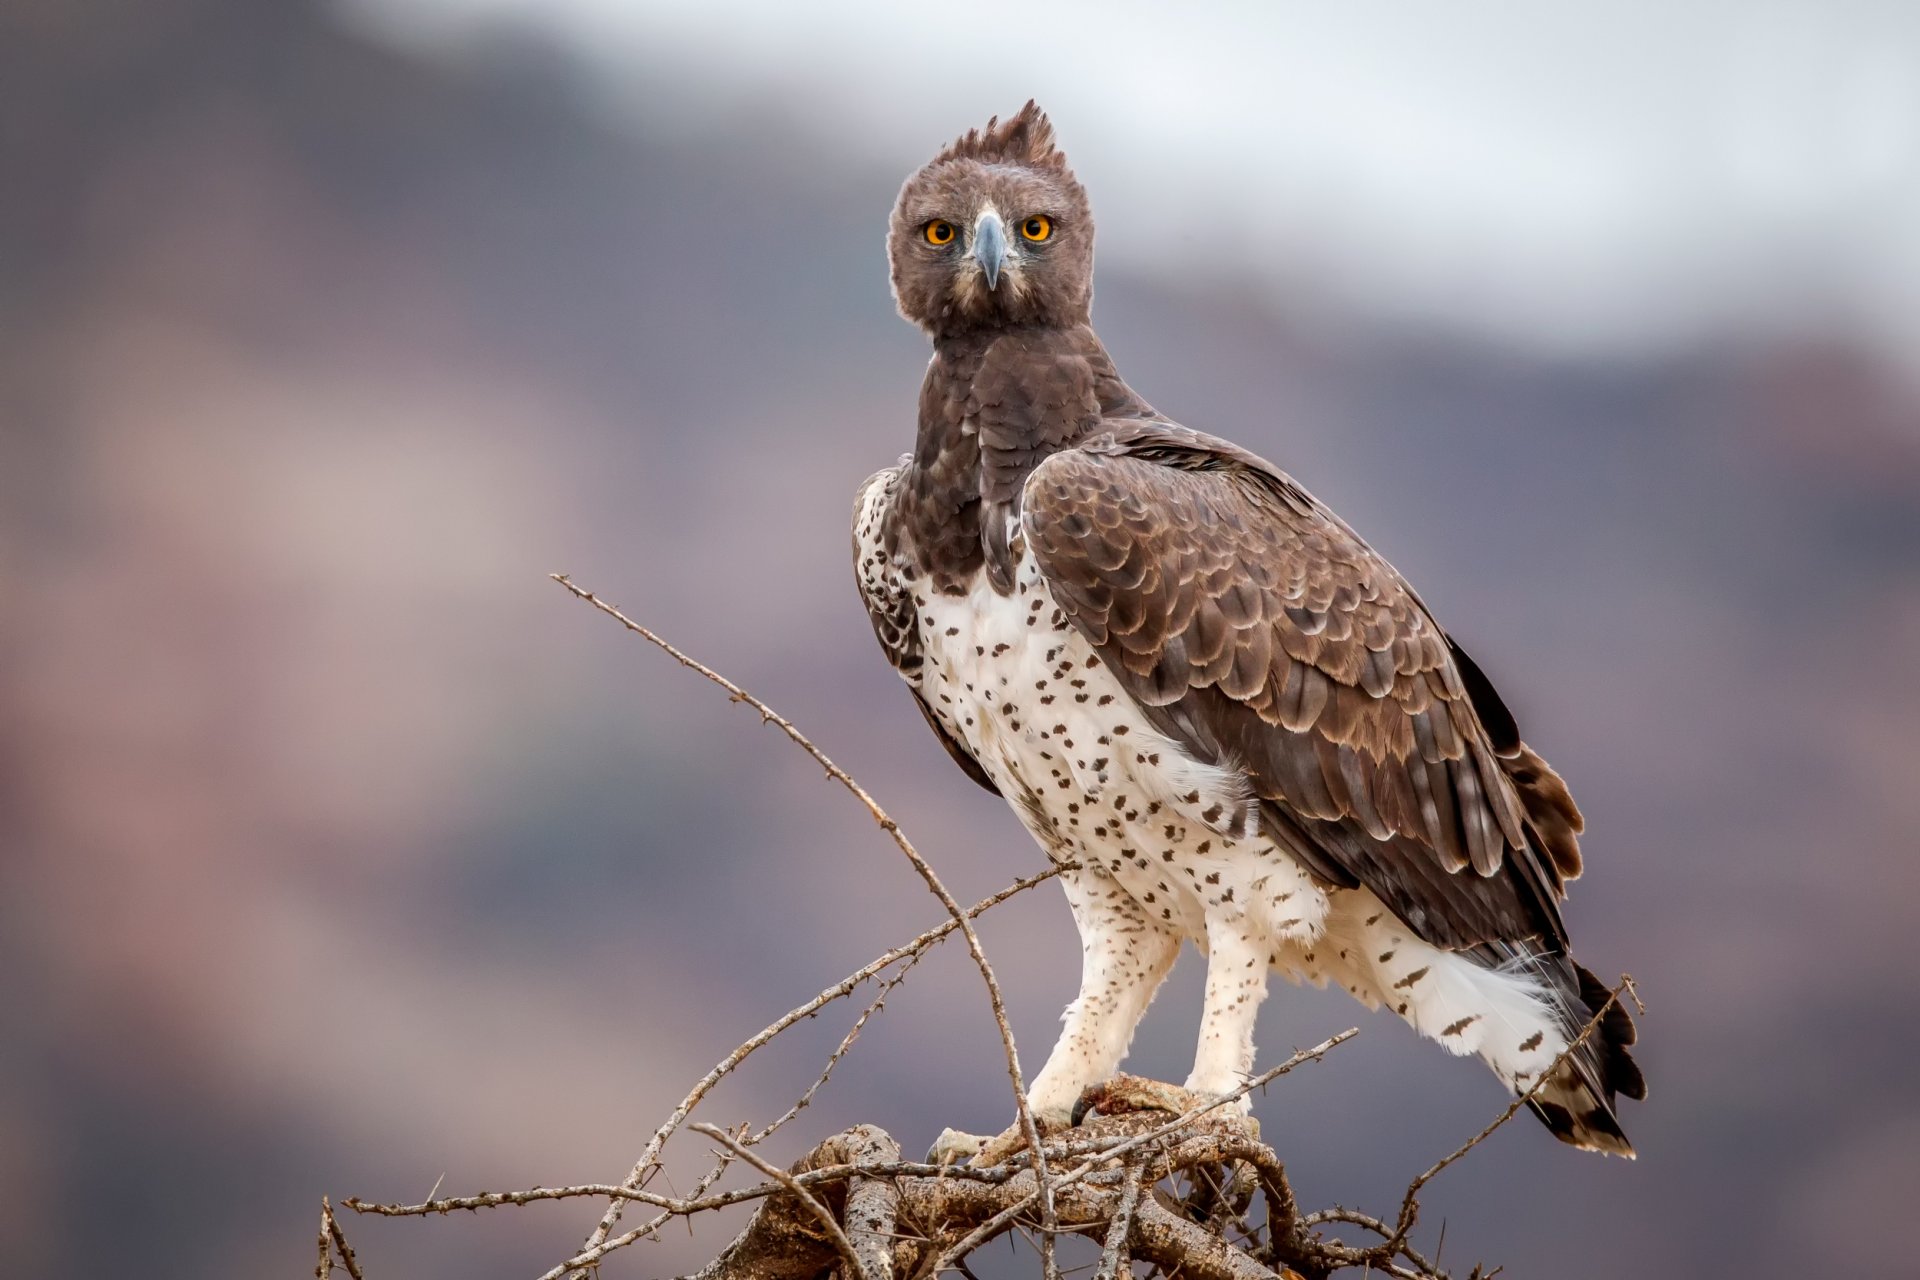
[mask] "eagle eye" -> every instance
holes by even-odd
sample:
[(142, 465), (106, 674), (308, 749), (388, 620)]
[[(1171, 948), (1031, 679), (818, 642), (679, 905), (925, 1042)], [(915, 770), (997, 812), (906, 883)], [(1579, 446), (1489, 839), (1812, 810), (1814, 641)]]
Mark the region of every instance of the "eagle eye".
[(1053, 225), (1050, 219), (1041, 215), (1034, 215), (1023, 221), (1020, 228), (1022, 237), (1031, 242), (1039, 243), (1048, 240), (1053, 232)]
[(936, 219), (927, 223), (923, 229), (924, 236), (928, 243), (937, 246), (944, 246), (954, 241), (957, 232), (952, 224), (943, 220)]

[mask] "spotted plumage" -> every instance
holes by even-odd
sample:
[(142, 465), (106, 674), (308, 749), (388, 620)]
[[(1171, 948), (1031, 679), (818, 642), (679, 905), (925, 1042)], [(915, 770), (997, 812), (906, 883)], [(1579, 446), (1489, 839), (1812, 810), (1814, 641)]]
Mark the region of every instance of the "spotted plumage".
[[(1064, 1118), (1083, 1089), (1117, 1071), (1135, 1027), (1184, 940), (1208, 956), (1208, 987), (1190, 1089), (1218, 1096), (1253, 1070), (1253, 1025), (1271, 973), (1344, 988), (1371, 1008), (1385, 1006), (1452, 1052), (1478, 1054), (1516, 1091), (1534, 1084), (1605, 995), (1571, 959), (1558, 903), (1580, 868), (1581, 817), (1559, 776), (1525, 744), (1495, 689), (1389, 564), (1290, 477), (1246, 450), (1167, 421), (1125, 384), (1089, 324), (1093, 218), (1044, 117), (1031, 104), (1011, 120), (962, 137), (904, 186), (888, 242), (899, 306), (933, 338), (914, 453), (865, 482), (854, 508), (855, 573), (881, 643), (949, 754), (979, 783), (1003, 796), (1051, 859), (1075, 867), (1061, 877), (1083, 939), (1084, 979), (1056, 1048), (1032, 1085), (1031, 1104), (1046, 1119)], [(1534, 1109), (1560, 1138), (1588, 1148), (1631, 1154), (1614, 1112), (1615, 1095), (1643, 1096), (1630, 1020), (1618, 1009), (1539, 1092)]]

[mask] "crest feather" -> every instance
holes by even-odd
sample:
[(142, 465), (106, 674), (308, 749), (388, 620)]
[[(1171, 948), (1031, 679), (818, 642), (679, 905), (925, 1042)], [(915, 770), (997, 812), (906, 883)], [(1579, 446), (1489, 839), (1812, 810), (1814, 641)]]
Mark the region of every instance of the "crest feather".
[(986, 164), (1001, 163), (1040, 168), (1065, 169), (1066, 157), (1056, 146), (1054, 130), (1048, 118), (1032, 98), (1003, 124), (997, 116), (991, 118), (984, 129), (973, 129), (947, 146), (934, 160), (934, 164), (957, 159), (971, 159)]

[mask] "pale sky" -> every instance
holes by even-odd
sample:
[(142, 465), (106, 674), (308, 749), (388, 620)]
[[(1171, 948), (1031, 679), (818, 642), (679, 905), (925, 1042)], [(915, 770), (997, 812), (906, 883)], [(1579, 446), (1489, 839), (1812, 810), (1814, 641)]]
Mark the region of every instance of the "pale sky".
[(1620, 1), (1586, 9), (1539, 3), (1152, 4), (1057, 0), (1047, 5), (711, 3), (637, 3), (633, 0), (341, 0), (357, 25), (414, 47), (451, 55), (498, 24), (542, 30), (578, 55), (612, 117), (637, 129), (689, 133), (781, 103), (796, 104), (791, 123), (864, 161), (909, 172), (949, 136), (1039, 96), (1100, 213), (1101, 256), (1140, 271), (1205, 272), (1278, 291), (1301, 290), (1364, 321), (1421, 321), (1569, 357), (1649, 354), (1706, 337), (1806, 330), (1856, 335), (1920, 377), (1920, 4)]

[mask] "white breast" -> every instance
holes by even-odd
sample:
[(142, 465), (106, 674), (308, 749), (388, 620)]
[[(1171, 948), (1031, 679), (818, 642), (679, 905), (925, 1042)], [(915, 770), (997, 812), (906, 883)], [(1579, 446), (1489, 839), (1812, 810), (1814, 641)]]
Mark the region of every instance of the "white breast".
[(1030, 558), (1020, 558), (1012, 596), (995, 593), (981, 573), (965, 596), (936, 596), (920, 606), (918, 622), (925, 659), (921, 691), (949, 731), (969, 748), (1052, 858), (1104, 868), (1154, 919), (1186, 936), (1204, 940), (1209, 917), (1229, 916), (1276, 943), (1312, 937), (1325, 914), (1326, 896), (1290, 857), (1259, 834), (1249, 793), (1239, 773), (1198, 762), (1156, 730), (1052, 599)]

